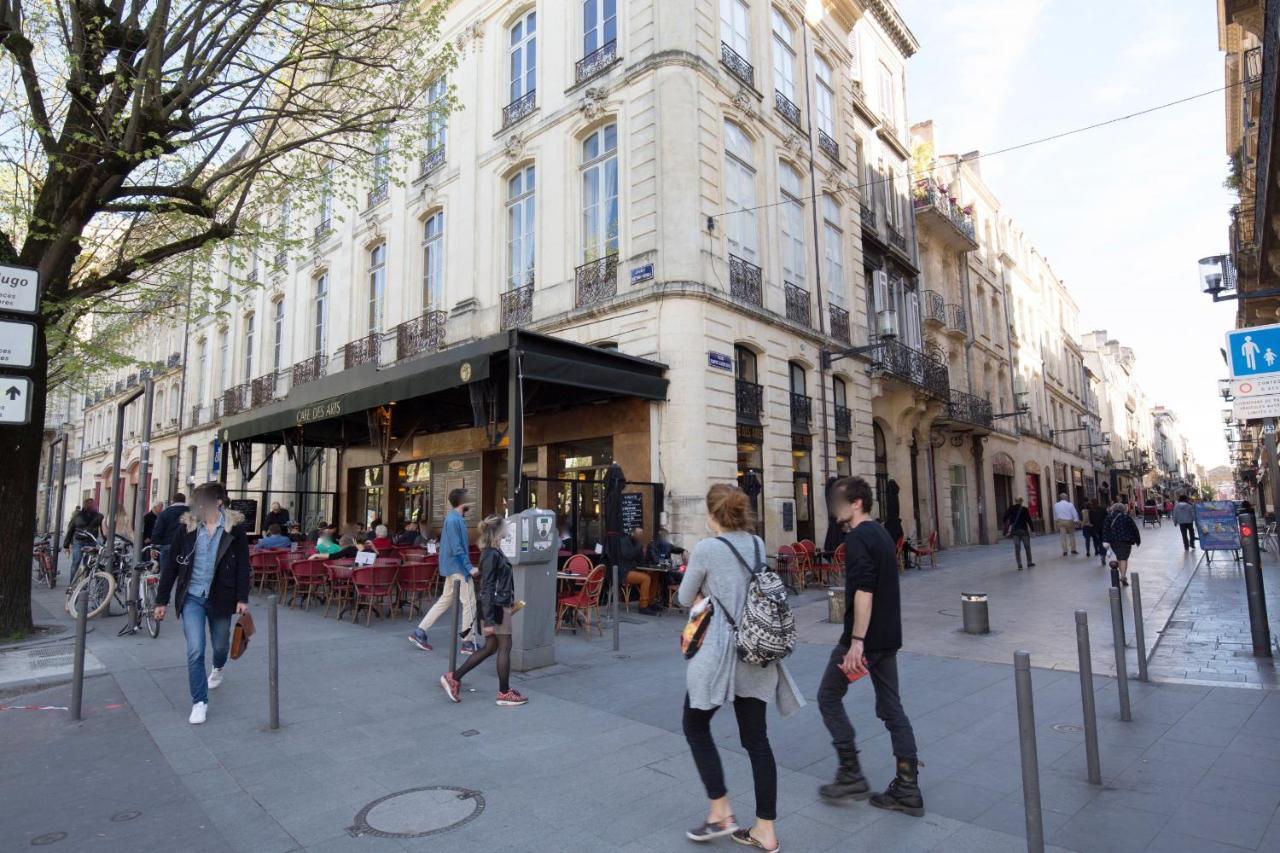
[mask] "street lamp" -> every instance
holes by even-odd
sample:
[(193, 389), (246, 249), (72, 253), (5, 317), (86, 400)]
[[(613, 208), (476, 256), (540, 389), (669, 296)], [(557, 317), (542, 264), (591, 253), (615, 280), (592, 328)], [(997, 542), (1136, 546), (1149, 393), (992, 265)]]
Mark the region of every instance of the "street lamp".
[(1216, 302), (1221, 292), (1235, 289), (1234, 274), (1229, 256), (1225, 255), (1216, 255), (1199, 259), (1198, 265), (1202, 291), (1206, 294), (1212, 296)]
[(1232, 389), (1232, 381), (1229, 379), (1220, 379), (1218, 382), (1218, 390), (1220, 395), (1225, 401), (1229, 402), (1233, 400)]
[(1223, 409), (1221, 413), (1223, 422), (1229, 425), (1234, 419), (1234, 413), (1232, 409)]

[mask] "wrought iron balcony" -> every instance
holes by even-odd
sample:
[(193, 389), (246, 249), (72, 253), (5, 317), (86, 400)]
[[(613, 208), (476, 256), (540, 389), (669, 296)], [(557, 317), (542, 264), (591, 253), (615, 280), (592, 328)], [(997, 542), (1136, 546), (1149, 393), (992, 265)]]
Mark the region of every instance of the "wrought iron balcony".
[(616, 40), (611, 40), (585, 56), (575, 64), (575, 83), (582, 83), (594, 77), (608, 69), (618, 60)]
[(803, 128), (801, 124), (801, 115), (799, 107), (780, 91), (775, 90), (775, 108), (786, 121), (797, 129), (803, 132)]
[(318, 241), (322, 240), (330, 234), (332, 229), (331, 219), (325, 218), (314, 228), (314, 240)]
[(810, 291), (788, 282), (784, 286), (787, 319), (809, 328), (812, 324), (812, 317), (810, 305)]
[(967, 316), (963, 306), (956, 304), (948, 304), (946, 307), (946, 323), (948, 331), (953, 331), (963, 333), (967, 333), (968, 329)]
[(396, 340), (396, 359), (402, 360), (424, 352), (435, 352), (445, 348), (447, 312), (442, 310), (429, 310), (412, 320), (400, 324), (393, 329)]
[(503, 108), (503, 129), (509, 127), (531, 114), (536, 107), (536, 90), (531, 90), (513, 101)]
[(818, 148), (824, 152), (829, 158), (836, 162), (840, 159), (838, 143), (823, 130), (819, 129), (817, 135)]
[(834, 417), (835, 433), (838, 438), (847, 438), (851, 436), (852, 428), (852, 412), (848, 407), (839, 405), (834, 405)]
[(790, 396), (790, 402), (791, 424), (793, 432), (806, 432), (810, 429), (812, 414), (812, 402), (810, 397), (792, 392)]
[(737, 378), (736, 383), (736, 422), (751, 425), (760, 425), (763, 412), (763, 387), (757, 383)]
[(442, 167), (445, 162), (445, 149), (444, 145), (439, 145), (426, 153), (421, 159), (419, 177), (425, 177), (433, 173)]
[(145, 367), (140, 370), (139, 375), (140, 380), (144, 381), (152, 376), (152, 367)]
[(125, 388), (130, 388), (134, 386), (138, 383), (138, 374), (132, 373), (127, 376), (125, 384)]
[(389, 183), (384, 179), (372, 187), (368, 193), (367, 198), (367, 207), (371, 207), (387, 199), (389, 195)]
[(222, 396), (222, 415), (234, 415), (248, 408), (250, 396), (250, 383), (242, 383), (225, 390)]
[(343, 369), (345, 370), (366, 364), (378, 364), (381, 346), (381, 333), (374, 331), (343, 346)]
[(251, 403), (254, 408), (274, 401), (276, 397), (278, 375), (275, 371), (254, 379), (251, 384)]
[(953, 388), (950, 392), (947, 408), (947, 416), (949, 420), (972, 425), (988, 429), (992, 429), (994, 422), (992, 404), (984, 399)]
[(751, 64), (728, 45), (722, 41), (721, 46), (721, 64), (739, 81), (749, 87), (754, 88), (754, 70)]
[(935, 215), (948, 228), (956, 232), (952, 239), (958, 249), (976, 249), (976, 233), (971, 208), (962, 206), (932, 177), (926, 177), (916, 182), (912, 196), (913, 209), (918, 216)]
[(908, 254), (908, 249), (907, 240), (905, 234), (901, 231), (892, 223), (887, 223), (886, 228), (888, 241), (891, 246), (896, 248), (904, 254)]
[(166, 368), (174, 368), (180, 366), (182, 356), (180, 352), (173, 352), (167, 357), (166, 364)]
[(744, 259), (731, 254), (729, 258), (730, 280), (730, 292), (733, 300), (757, 307), (763, 307), (763, 297), (762, 274), (761, 268)]
[(249, 283), (258, 283), (260, 279), (259, 269), (256, 266), (247, 272), (246, 278)]
[(274, 255), (273, 264), (276, 269), (283, 270), (287, 267), (288, 259), (287, 251), (281, 250)]
[(576, 306), (580, 308), (596, 305), (614, 297), (617, 293), (617, 269), (618, 259), (615, 253), (579, 266), (575, 270)]
[(894, 339), (877, 341), (867, 354), (879, 369), (889, 376), (917, 387), (940, 400), (947, 401), (950, 396), (949, 373), (946, 364), (940, 357), (924, 353)]
[(878, 225), (876, 212), (874, 206), (866, 204), (860, 204), (860, 217), (862, 226), (873, 231), (877, 230)]
[(503, 329), (517, 328), (529, 325), (532, 321), (533, 305), (533, 282), (510, 290), (501, 295), (500, 307), (501, 311), (501, 323)]
[(848, 311), (833, 304), (829, 304), (829, 333), (832, 338), (846, 344), (851, 343), (851, 331)]
[(206, 417), (208, 413), (205, 406), (201, 404), (196, 404), (192, 406), (188, 426), (192, 428), (202, 425), (206, 422)]
[(924, 295), (924, 300), (922, 308), (923, 318), (926, 323), (934, 323), (941, 327), (946, 325), (946, 312), (945, 299), (941, 293), (933, 290), (925, 290)]
[(293, 365), (291, 383), (292, 387), (296, 387), (326, 376), (327, 356), (319, 353)]

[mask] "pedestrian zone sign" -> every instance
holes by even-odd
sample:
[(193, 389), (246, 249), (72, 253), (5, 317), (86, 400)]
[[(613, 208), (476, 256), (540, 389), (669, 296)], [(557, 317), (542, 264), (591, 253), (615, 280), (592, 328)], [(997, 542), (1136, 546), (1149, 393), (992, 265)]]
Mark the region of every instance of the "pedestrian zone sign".
[(1272, 374), (1280, 375), (1280, 324), (1267, 325), (1233, 330), (1227, 333), (1226, 339), (1228, 358), (1232, 378), (1254, 377)]

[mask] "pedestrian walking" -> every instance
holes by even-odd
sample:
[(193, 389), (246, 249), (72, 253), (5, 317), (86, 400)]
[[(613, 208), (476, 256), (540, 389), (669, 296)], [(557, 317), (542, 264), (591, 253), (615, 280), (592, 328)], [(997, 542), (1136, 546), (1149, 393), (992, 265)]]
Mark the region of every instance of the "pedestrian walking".
[(1105, 524), (1104, 537), (1116, 557), (1110, 562), (1110, 567), (1118, 570), (1121, 585), (1128, 586), (1127, 573), (1129, 559), (1132, 547), (1141, 545), (1141, 533), (1126, 504), (1118, 502), (1112, 506)]
[(172, 495), (169, 505), (158, 515), (152, 534), (152, 545), (159, 550), (158, 563), (162, 567), (171, 544), (181, 526), (181, 519), (188, 512), (187, 499), (184, 493), (178, 491)]
[[(834, 782), (819, 787), (819, 793), (826, 799), (862, 799), (870, 797), (871, 805), (919, 817), (925, 812), (918, 780), (917, 750), (913, 730), (901, 703), (896, 656), (902, 642), (900, 591), (894, 544), (888, 532), (870, 517), (873, 501), (871, 486), (860, 477), (849, 477), (840, 482), (837, 495), (837, 516), (850, 527), (845, 539), (845, 615), (843, 632), (829, 659), (818, 690), (818, 703), (824, 723), (830, 733), (839, 763)], [(843, 704), (851, 682), (869, 674), (875, 696), (875, 713), (888, 730), (896, 762), (896, 776), (882, 793), (872, 795), (860, 768), (854, 730)]]
[[(752, 532), (754, 525), (747, 494), (734, 485), (715, 484), (706, 495), (707, 525), (713, 536), (695, 545), (679, 590), (680, 604), (696, 611), (708, 599), (713, 613), (700, 647), (687, 664), (682, 727), (710, 803), (704, 824), (686, 832), (689, 839), (702, 842), (731, 834), (738, 843), (769, 851), (780, 850), (774, 826), (777, 815), (777, 770), (766, 727), (766, 705), (775, 701), (782, 716), (789, 716), (805, 703), (781, 660), (761, 666), (738, 659), (735, 626), (742, 621), (753, 571), (744, 563), (753, 553), (762, 559), (765, 546)], [(719, 754), (709, 724), (720, 706), (733, 704), (741, 743), (750, 760), (755, 792), (756, 822), (750, 829), (738, 827), (732, 811)]]
[(496, 704), (500, 706), (519, 706), (527, 703), (528, 699), (509, 685), (512, 636), (512, 620), (515, 610), (514, 586), (511, 564), (499, 547), (506, 531), (506, 524), (502, 516), (492, 515), (481, 521), (479, 543), (482, 550), (480, 561), (481, 585), (479, 608), (484, 645), (456, 670), (442, 675), (441, 683), (452, 702), (459, 703), (461, 681), (465, 675), (496, 653), (497, 657), (496, 665), (499, 682)]
[(1179, 527), (1185, 552), (1193, 550), (1195, 543), (1195, 515), (1194, 508), (1186, 494), (1181, 494), (1173, 508), (1172, 515), (1173, 520)]
[(1080, 521), (1080, 516), (1075, 506), (1068, 498), (1067, 492), (1059, 493), (1059, 500), (1054, 504), (1053, 513), (1056, 527), (1058, 531), (1063, 556), (1067, 556), (1068, 550), (1072, 554), (1077, 554), (1075, 539), (1075, 530)]
[(1003, 521), (1005, 535), (1013, 538), (1015, 557), (1019, 571), (1023, 570), (1022, 554), (1021, 550), (1025, 550), (1028, 569), (1036, 565), (1032, 560), (1030, 541), (1032, 523), (1030, 513), (1024, 505), (1022, 497), (1017, 497), (1006, 512)]
[(1107, 510), (1097, 498), (1089, 502), (1087, 513), (1086, 555), (1089, 553), (1089, 542), (1092, 541), (1094, 554), (1099, 557), (1100, 563), (1105, 565), (1105, 557), (1106, 547), (1103, 543), (1103, 532), (1107, 515)]
[[(189, 724), (200, 724), (206, 722), (209, 690), (220, 686), (229, 652), (232, 614), (247, 614), (251, 572), (248, 542), (242, 524), (244, 517), (238, 512), (227, 507), (228, 499), (223, 485), (216, 481), (203, 484), (194, 490), (192, 510), (182, 516), (181, 527), (173, 539), (161, 572), (154, 611), (156, 621), (164, 620), (171, 594), (186, 640), (189, 689), (192, 701)], [(211, 672), (205, 674), (206, 626), (213, 655)]]
[(159, 515), (164, 510), (164, 504), (158, 500), (150, 508), (143, 518), (143, 544), (147, 545), (152, 543), (153, 531)]
[(103, 534), (103, 523), (104, 517), (97, 509), (97, 502), (91, 498), (85, 500), (83, 506), (71, 517), (63, 542), (64, 553), (68, 555), (71, 561), (69, 577), (74, 579), (82, 559), (82, 547), (86, 537), (96, 537)]
[(464, 654), (474, 653), (476, 646), (470, 639), (476, 606), (474, 585), (471, 579), (479, 574), (479, 569), (471, 565), (466, 517), (472, 506), (472, 501), (465, 488), (455, 488), (449, 492), (448, 499), (451, 509), (446, 515), (439, 550), (439, 574), (444, 583), (439, 598), (424, 616), (418, 626), (408, 639), (412, 643), (425, 651), (431, 651), (427, 630), (440, 617), (451, 612), (456, 597), (460, 596), (463, 610), (459, 639), (466, 639), (459, 650)]

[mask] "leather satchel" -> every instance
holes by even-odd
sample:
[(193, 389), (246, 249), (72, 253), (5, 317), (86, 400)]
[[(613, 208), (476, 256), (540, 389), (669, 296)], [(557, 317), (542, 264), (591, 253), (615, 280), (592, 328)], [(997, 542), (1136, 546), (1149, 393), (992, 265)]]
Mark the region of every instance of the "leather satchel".
[(234, 660), (238, 659), (243, 655), (249, 644), (249, 640), (255, 632), (255, 626), (251, 613), (247, 611), (239, 615), (233, 630), (230, 648), (230, 658)]

